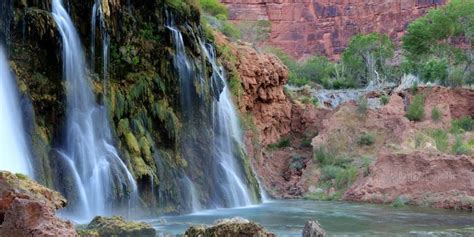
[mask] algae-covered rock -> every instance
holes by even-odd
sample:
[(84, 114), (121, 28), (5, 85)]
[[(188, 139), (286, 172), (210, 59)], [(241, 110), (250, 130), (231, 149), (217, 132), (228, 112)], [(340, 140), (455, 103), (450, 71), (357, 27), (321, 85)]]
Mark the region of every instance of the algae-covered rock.
[(186, 231), (185, 236), (192, 237), (239, 237), (243, 236), (264, 237), (273, 237), (276, 235), (269, 232), (264, 229), (261, 225), (239, 217), (235, 217), (231, 219), (224, 219), (216, 221), (214, 225), (207, 228), (204, 226), (195, 226), (191, 227)]
[(85, 230), (80, 230), (82, 231), (78, 233), (82, 236), (88, 236), (88, 234), (93, 234), (98, 233), (98, 236), (104, 237), (105, 236), (111, 236), (124, 237), (133, 236), (152, 237), (156, 236), (156, 230), (150, 225), (146, 223), (140, 222), (130, 222), (126, 221), (123, 217), (118, 216), (110, 217), (105, 217), (97, 216), (90, 222)]

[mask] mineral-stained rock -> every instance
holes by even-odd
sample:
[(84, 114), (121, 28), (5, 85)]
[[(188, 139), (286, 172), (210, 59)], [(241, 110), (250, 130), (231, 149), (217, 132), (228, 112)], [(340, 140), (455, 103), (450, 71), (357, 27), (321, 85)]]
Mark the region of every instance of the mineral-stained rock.
[(306, 223), (304, 227), (302, 236), (305, 237), (325, 237), (326, 235), (326, 233), (319, 223), (318, 221), (311, 220)]
[(0, 174), (0, 236), (77, 236), (77, 235), (71, 222), (63, 220), (55, 216), (55, 211), (60, 208), (66, 206), (66, 200), (58, 192), (48, 189), (21, 175), (16, 175), (2, 171)]
[(190, 237), (240, 237), (244, 236), (261, 237), (274, 237), (274, 234), (266, 231), (263, 227), (258, 224), (242, 218), (236, 217), (237, 218), (219, 220), (212, 226), (207, 228), (204, 226), (195, 226), (191, 227), (186, 231), (185, 236)]
[(124, 218), (119, 216), (109, 217), (105, 217), (97, 216), (89, 223), (85, 231), (81, 231), (81, 236), (84, 232), (84, 236), (88, 236), (92, 230), (93, 234), (98, 233), (99, 236), (109, 236), (128, 237), (137, 236), (148, 237), (152, 237), (156, 236), (156, 230), (150, 225), (146, 223), (140, 222), (127, 222)]
[(429, 8), (438, 6), (445, 3), (445, 0), (378, 0), (374, 1), (356, 0), (331, 1), (327, 0), (304, 0), (300, 1), (280, 0), (271, 0), (265, 1), (249, 0), (245, 1), (237, 0), (222, 0), (229, 8), (231, 21), (268, 20), (272, 22), (272, 32), (268, 40), (270, 44), (280, 47), (298, 58), (316, 54), (326, 55), (336, 59), (353, 35), (360, 33), (380, 32), (388, 34), (393, 39), (399, 40), (403, 34), (404, 30), (409, 22), (426, 13)]
[(474, 206), (474, 160), (472, 156), (460, 155), (436, 154), (424, 151), (420, 151), (406, 154), (395, 154), (387, 152), (383, 152), (379, 154), (376, 163), (370, 167), (368, 176), (358, 180), (344, 195), (345, 200), (370, 202), (379, 203), (392, 203), (398, 198), (402, 198), (411, 204), (426, 205), (441, 208), (473, 210)]
[(242, 114), (252, 114), (257, 128), (260, 132), (261, 140), (261, 144), (266, 145), (277, 142), (281, 136), (290, 132), (291, 126), (291, 114), (292, 106), (291, 102), (284, 92), (284, 86), (288, 80), (288, 70), (280, 60), (273, 56), (257, 52), (255, 49), (244, 43), (236, 43), (230, 44), (222, 35), (218, 34), (217, 41), (217, 45), (229, 45), (237, 61), (234, 63), (240, 78), (243, 89), (243, 94), (238, 99), (238, 107)]

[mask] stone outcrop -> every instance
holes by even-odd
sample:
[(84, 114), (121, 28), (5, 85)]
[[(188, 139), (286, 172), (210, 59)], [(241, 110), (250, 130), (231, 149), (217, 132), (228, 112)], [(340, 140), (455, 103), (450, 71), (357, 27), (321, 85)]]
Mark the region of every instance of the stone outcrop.
[(245, 219), (237, 217), (229, 219), (218, 220), (214, 225), (209, 227), (201, 226), (195, 226), (191, 227), (186, 231), (185, 236), (190, 237), (239, 237), (243, 236), (264, 237), (274, 237), (275, 235), (267, 231), (260, 225)]
[(370, 202), (375, 203), (391, 203), (399, 199), (411, 204), (431, 206), (440, 208), (473, 210), (474, 204), (474, 158), (464, 155), (459, 156), (443, 154), (435, 154), (427, 152), (416, 152), (405, 154), (395, 154), (388, 152), (382, 152), (378, 157), (377, 162), (370, 167), (368, 176), (361, 179), (350, 188), (344, 195), (345, 200)]
[(229, 8), (231, 21), (268, 20), (272, 22), (272, 31), (268, 41), (271, 45), (278, 46), (298, 58), (310, 56), (315, 54), (326, 55), (336, 59), (353, 35), (360, 33), (381, 32), (389, 35), (392, 39), (399, 40), (409, 22), (426, 13), (429, 8), (438, 6), (445, 3), (445, 0), (389, 0), (365, 1), (361, 0), (351, 1), (306, 0), (300, 1), (278, 0), (262, 1), (250, 0), (246, 1), (236, 0), (222, 0)]
[(100, 237), (113, 236), (124, 237), (133, 236), (152, 237), (156, 236), (156, 230), (150, 225), (146, 223), (140, 222), (130, 222), (126, 221), (123, 217), (118, 216), (110, 217), (105, 217), (97, 216), (88, 224), (85, 230), (79, 231), (80, 236), (96, 236)]
[(46, 188), (30, 180), (26, 177), (21, 175), (15, 175), (8, 172), (0, 172), (0, 236), (75, 236), (77, 235), (71, 222), (63, 220), (55, 216), (55, 211), (66, 206), (66, 200), (57, 192)]
[[(284, 93), (284, 87), (288, 80), (288, 70), (280, 60), (271, 55), (260, 53), (249, 45), (244, 43), (230, 43), (223, 35), (217, 34), (216, 40), (218, 45), (229, 45), (236, 60), (233, 65), (239, 76), (242, 89), (242, 93), (238, 98), (238, 105), (239, 109), (242, 114), (252, 114), (255, 124), (259, 131), (261, 136), (261, 144), (266, 145), (277, 142), (281, 135), (289, 133), (291, 129), (291, 118), (292, 106), (291, 102)], [(227, 64), (227, 68), (232, 67)]]
[(326, 233), (319, 223), (320, 222), (316, 221), (311, 220), (306, 223), (304, 227), (302, 236), (305, 237), (325, 237), (326, 235)]

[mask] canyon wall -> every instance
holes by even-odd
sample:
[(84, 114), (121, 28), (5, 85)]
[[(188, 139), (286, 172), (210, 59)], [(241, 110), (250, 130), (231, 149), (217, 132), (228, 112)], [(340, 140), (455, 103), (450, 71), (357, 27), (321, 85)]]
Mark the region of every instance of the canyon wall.
[(408, 23), (424, 14), (431, 8), (444, 4), (447, 0), (373, 0), (369, 1), (355, 0), (298, 0), (294, 1), (284, 0), (222, 0), (229, 8), (229, 19), (236, 21), (270, 20), (272, 24), (272, 31), (267, 43), (281, 48), (297, 58), (304, 58), (316, 54), (326, 55), (333, 59), (337, 59), (352, 36), (359, 33), (381, 32), (387, 34), (393, 39), (399, 41)]

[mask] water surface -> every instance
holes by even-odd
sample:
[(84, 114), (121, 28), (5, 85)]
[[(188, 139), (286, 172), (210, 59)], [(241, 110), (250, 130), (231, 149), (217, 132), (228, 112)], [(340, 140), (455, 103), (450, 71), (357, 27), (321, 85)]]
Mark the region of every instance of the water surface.
[[(466, 212), (418, 208), (413, 207), (395, 208), (388, 206), (339, 202), (329, 202), (294, 200), (287, 200), (283, 201), (274, 201), (255, 206), (242, 208), (220, 209), (205, 211), (189, 215), (164, 217), (149, 221), (158, 231), (162, 236), (183, 234), (190, 225), (203, 224), (211, 224), (219, 219), (239, 216), (260, 223), (267, 229), (275, 233), (279, 236), (300, 236), (305, 223), (309, 219), (317, 219), (330, 236), (474, 236), (474, 214)], [(460, 235), (457, 233), (465, 233)]]

